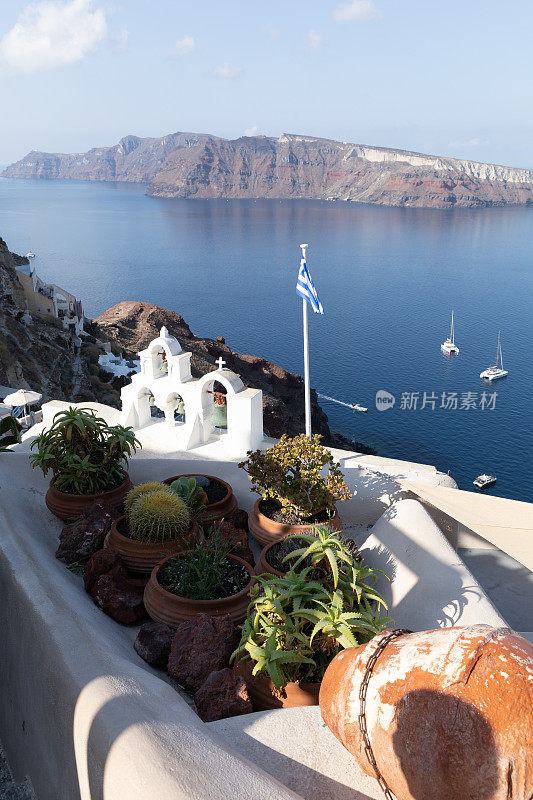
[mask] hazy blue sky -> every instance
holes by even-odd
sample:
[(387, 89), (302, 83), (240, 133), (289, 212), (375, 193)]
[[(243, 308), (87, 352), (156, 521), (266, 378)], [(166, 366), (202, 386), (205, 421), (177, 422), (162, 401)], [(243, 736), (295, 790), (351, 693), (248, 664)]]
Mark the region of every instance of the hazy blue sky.
[(0, 164), (13, 161), (32, 149), (70, 152), (113, 143), (126, 134), (161, 135), (179, 130), (211, 133), (230, 138), (254, 132), (277, 136), (282, 132), (300, 133), (529, 167), (533, 167), (533, 123), (532, 58), (533, 2), (529, 0), (285, 0), (195, 0), (48, 0), (34, 3), (0, 0)]

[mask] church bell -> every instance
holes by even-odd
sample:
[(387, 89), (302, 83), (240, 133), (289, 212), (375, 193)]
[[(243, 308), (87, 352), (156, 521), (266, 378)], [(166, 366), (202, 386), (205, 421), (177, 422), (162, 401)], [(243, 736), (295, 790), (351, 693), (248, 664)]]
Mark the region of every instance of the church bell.
[(216, 428), (227, 428), (227, 404), (219, 404), (215, 403), (213, 407), (213, 412), (211, 417), (211, 421), (212, 425)]

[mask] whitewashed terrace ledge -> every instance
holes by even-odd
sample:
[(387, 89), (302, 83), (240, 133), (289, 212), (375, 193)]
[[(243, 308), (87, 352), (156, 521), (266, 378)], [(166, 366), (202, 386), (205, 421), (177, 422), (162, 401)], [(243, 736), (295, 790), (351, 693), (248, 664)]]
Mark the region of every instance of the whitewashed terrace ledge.
[[(80, 580), (53, 557), (61, 524), (47, 510), (43, 501), (48, 482), (28, 465), (27, 442), (18, 452), (0, 457), (0, 583), (1, 679), (0, 734), (16, 781), (29, 777), (39, 800), (259, 800), (287, 800), (302, 797), (312, 800), (362, 800), (379, 797), (376, 783), (361, 773), (322, 722), (317, 708), (263, 712), (205, 725), (163, 675), (145, 664), (132, 648), (137, 628), (122, 628), (93, 605)], [(395, 577), (391, 585), (383, 584), (396, 624), (418, 630), (450, 625), (484, 623), (501, 627), (505, 623), (423, 506), (416, 500), (404, 499), (392, 477), (368, 470), (369, 461), (353, 463), (354, 454), (342, 453), (348, 485), (359, 490), (356, 498), (340, 507), (345, 527), (359, 543), (369, 564), (383, 567)], [(218, 475), (232, 484), (240, 506), (250, 510), (254, 500), (247, 477), (232, 461), (195, 461), (195, 471)], [(190, 471), (191, 462), (162, 458), (133, 458), (129, 468), (135, 483)], [(439, 474), (413, 463), (412, 477), (441, 482)]]

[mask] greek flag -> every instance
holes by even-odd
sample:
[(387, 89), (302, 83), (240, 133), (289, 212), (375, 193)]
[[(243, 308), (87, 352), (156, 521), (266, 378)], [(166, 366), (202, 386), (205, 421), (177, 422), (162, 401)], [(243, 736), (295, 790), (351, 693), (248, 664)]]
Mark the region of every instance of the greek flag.
[(324, 311), (313, 283), (304, 257), (302, 257), (296, 285), (296, 293), (309, 302), (315, 313), (324, 314)]

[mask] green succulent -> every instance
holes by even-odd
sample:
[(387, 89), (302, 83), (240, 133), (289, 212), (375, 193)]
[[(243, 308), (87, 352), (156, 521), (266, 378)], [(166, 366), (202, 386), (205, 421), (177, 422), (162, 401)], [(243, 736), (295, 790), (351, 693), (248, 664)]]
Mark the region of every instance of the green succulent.
[(204, 490), (198, 486), (194, 477), (181, 476), (170, 484), (170, 489), (177, 495), (182, 498), (190, 510), (192, 515), (196, 516), (204, 510), (207, 504), (207, 496)]
[(14, 444), (20, 443), (21, 439), (20, 431), (14, 417), (9, 416), (0, 419), (0, 452), (13, 452), (8, 448)]
[(166, 488), (141, 495), (132, 506), (129, 517), (129, 531), (131, 538), (147, 543), (152, 542), (160, 542), (185, 538), (189, 530), (191, 521), (191, 514), (184, 501)]
[(250, 475), (252, 483), (251, 490), (261, 494), (264, 500), (271, 499), (279, 503), (283, 511), (292, 511), (302, 519), (333, 509), (335, 502), (349, 499), (353, 496), (348, 489), (339, 465), (334, 459), (330, 451), (320, 444), (320, 435), (307, 436), (302, 434), (293, 438), (283, 435), (274, 446), (265, 450), (252, 451), (248, 453), (248, 460), (238, 465)]
[(380, 612), (382, 606), (386, 612), (385, 601), (374, 587), (377, 571), (358, 563), (338, 535), (324, 527), (313, 535), (297, 536), (307, 541), (307, 546), (289, 553), (284, 560), (293, 560), (292, 567), (285, 576), (275, 577), (268, 575), (257, 576), (258, 583), (252, 588), (252, 598), (242, 630), (241, 642), (231, 658), (250, 659), (254, 663), (252, 674), (266, 673), (277, 689), (282, 689), (289, 681), (321, 681), (327, 666), (335, 655), (342, 650), (368, 641), (392, 621)]
[(133, 428), (120, 425), (111, 426), (91, 408), (71, 407), (55, 414), (51, 427), (40, 434), (31, 444), (31, 449), (38, 450), (30, 456), (32, 466), (40, 468), (45, 476), (52, 471), (56, 488), (62, 492), (86, 495), (100, 493), (115, 487), (118, 483), (124, 480), (127, 463), (130, 456), (141, 446), (134, 434)]
[(167, 489), (166, 485), (160, 482), (152, 481), (136, 486), (128, 492), (125, 499), (124, 506), (125, 515), (129, 517), (132, 508), (135, 502), (142, 496), (148, 493), (155, 491), (163, 490)]

